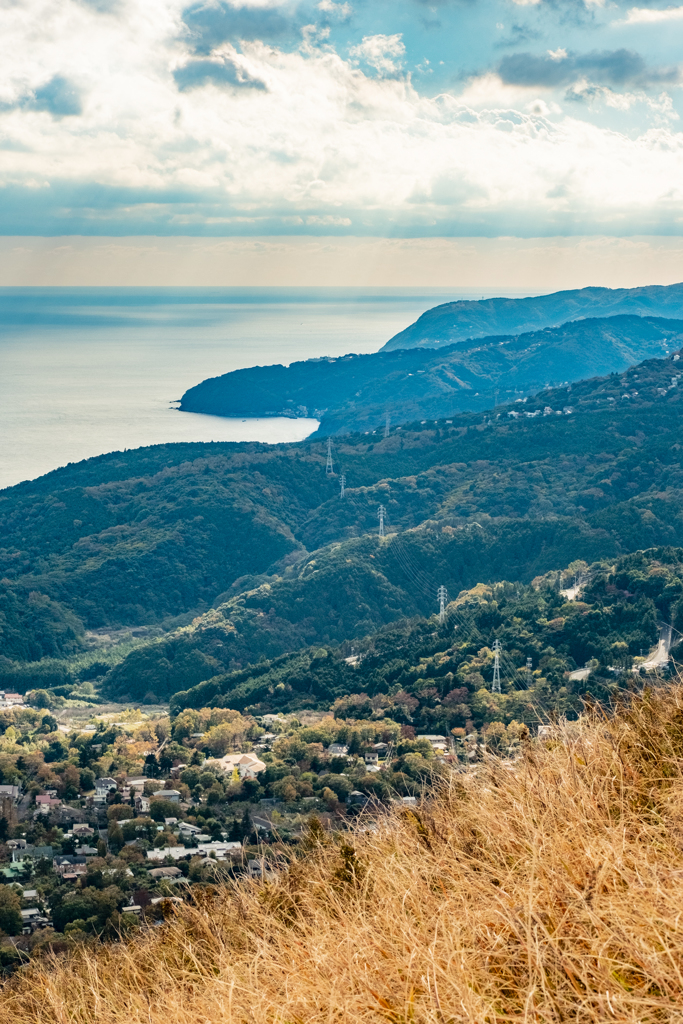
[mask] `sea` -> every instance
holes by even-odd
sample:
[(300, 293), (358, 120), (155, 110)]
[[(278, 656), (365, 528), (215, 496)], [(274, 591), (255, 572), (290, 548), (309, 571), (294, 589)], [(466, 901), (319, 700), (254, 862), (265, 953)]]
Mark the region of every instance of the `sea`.
[(180, 412), (175, 405), (185, 390), (205, 379), (247, 366), (289, 363), (311, 357), (373, 352), (429, 308), (456, 299), (489, 297), (495, 292), (433, 289), (265, 288), (110, 288), (0, 288), (0, 489), (34, 478), (58, 467), (107, 452), (180, 441), (255, 441), (275, 443), (301, 440), (317, 428), (316, 420), (279, 418), (235, 419)]

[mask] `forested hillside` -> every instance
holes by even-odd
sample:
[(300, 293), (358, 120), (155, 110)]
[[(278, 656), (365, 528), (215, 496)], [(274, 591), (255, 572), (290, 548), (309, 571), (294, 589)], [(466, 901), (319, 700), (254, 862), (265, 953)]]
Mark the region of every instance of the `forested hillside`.
[(417, 419), (449, 416), (468, 410), (483, 410), (548, 386), (621, 371), (647, 357), (663, 355), (683, 342), (683, 321), (631, 315), (577, 321), (531, 333), (491, 337), (460, 342), (438, 351), (415, 349), (309, 360), (290, 364), (242, 369), (203, 381), (183, 394), (180, 410), (226, 416), (315, 416), (321, 420), (318, 437), (367, 430), (384, 425), (387, 415), (395, 425)]
[[(591, 562), (654, 546), (683, 545), (683, 438), (677, 357), (649, 360), (627, 371), (544, 393), (485, 414), (470, 414), (436, 422), (407, 424), (389, 434), (352, 435), (333, 447), (334, 474), (325, 474), (326, 444), (314, 441), (282, 446), (198, 444), (160, 446), (93, 459), (0, 494), (2, 619), (0, 627), (1, 682), (24, 691), (43, 684), (71, 689), (77, 681), (64, 661), (88, 643), (88, 629), (153, 625), (160, 639), (140, 644), (107, 676), (106, 689), (113, 696), (166, 698), (210, 677), (314, 645), (342, 644), (407, 616), (432, 614), (439, 584), (454, 595), (479, 583), (524, 582), (582, 559)], [(377, 539), (377, 508), (386, 509), (387, 541)], [(346, 495), (340, 498), (339, 473), (346, 476)]]
[(683, 313), (683, 284), (652, 286), (627, 289), (614, 289), (591, 287), (520, 299), (502, 298), (457, 301), (443, 304), (426, 311), (417, 321), (388, 341), (384, 347), (384, 351), (419, 347), (442, 347), (467, 338), (482, 338), (489, 335), (527, 332), (555, 326), (566, 321), (591, 317), (606, 317), (626, 314), (645, 316), (680, 317)]
[[(644, 655), (657, 641), (660, 621), (683, 627), (683, 549), (666, 548), (622, 557), (616, 561), (572, 567), (570, 573), (549, 573), (526, 586), (503, 582), (462, 592), (447, 608), (443, 625), (435, 616), (387, 627), (355, 643), (331, 649), (315, 647), (233, 672), (220, 674), (172, 697), (172, 711), (209, 706), (231, 708), (254, 714), (332, 708), (337, 716), (367, 719), (389, 718), (427, 733), (447, 733), (454, 728), (477, 727), (493, 721), (535, 724), (550, 713), (576, 715), (586, 694), (603, 701), (624, 685), (624, 674), (645, 661)], [(495, 640), (501, 644), (501, 694), (492, 693)], [(569, 600), (561, 585), (573, 584), (577, 577), (586, 581), (577, 598)], [(575, 679), (571, 675), (587, 664), (591, 667)]]

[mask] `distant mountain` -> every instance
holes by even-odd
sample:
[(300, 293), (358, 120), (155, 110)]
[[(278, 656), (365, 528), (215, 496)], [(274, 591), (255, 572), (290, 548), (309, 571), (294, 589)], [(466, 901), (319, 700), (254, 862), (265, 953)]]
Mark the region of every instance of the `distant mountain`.
[(413, 324), (388, 341), (381, 351), (392, 351), (400, 349), (445, 347), (462, 340), (500, 334), (517, 334), (559, 325), (570, 320), (628, 314), (644, 316), (683, 317), (683, 283), (666, 286), (652, 286), (628, 289), (613, 289), (593, 287), (519, 299), (501, 298), (461, 301), (443, 304), (427, 311)]
[(384, 423), (387, 413), (394, 424), (422, 418), (439, 418), (470, 410), (482, 410), (515, 397), (528, 395), (550, 384), (558, 384), (621, 371), (643, 359), (664, 354), (683, 343), (683, 321), (627, 315), (584, 320), (520, 335), (497, 336), (454, 344), (437, 352), (418, 349), (308, 360), (290, 364), (243, 369), (201, 382), (183, 395), (180, 410), (226, 416), (314, 416), (321, 420), (318, 436), (372, 430)]

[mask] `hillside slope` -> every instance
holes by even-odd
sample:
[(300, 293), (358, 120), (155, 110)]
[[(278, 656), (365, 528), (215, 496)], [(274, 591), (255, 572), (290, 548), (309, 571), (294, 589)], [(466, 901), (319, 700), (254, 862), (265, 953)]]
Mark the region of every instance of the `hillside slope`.
[(667, 317), (680, 317), (683, 313), (683, 283), (666, 286), (652, 286), (629, 289), (613, 289), (593, 287), (519, 299), (500, 298), (460, 301), (443, 304), (427, 311), (414, 323), (388, 341), (382, 350), (388, 351), (418, 347), (441, 347), (470, 338), (480, 338), (490, 335), (528, 332), (555, 326), (569, 320), (627, 314)]
[[(452, 729), (474, 725), (477, 730), (490, 721), (536, 723), (550, 714), (574, 716), (581, 711), (584, 695), (607, 702), (623, 684), (625, 674), (657, 645), (661, 621), (683, 626), (683, 549), (664, 547), (582, 567), (580, 600), (568, 600), (563, 588), (575, 581), (575, 571), (547, 573), (528, 586), (502, 582), (463, 590), (447, 606), (443, 625), (434, 616), (399, 622), (356, 641), (349, 661), (350, 643), (335, 647), (314, 647), (215, 676), (171, 697), (171, 713), (187, 708), (226, 707), (255, 715), (333, 709), (337, 715), (371, 721), (387, 716), (422, 733), (448, 734)], [(491, 692), (496, 639), (502, 647), (501, 694)], [(132, 658), (127, 672), (130, 686), (140, 661)], [(126, 674), (122, 665), (112, 673), (112, 682)], [(572, 676), (590, 662), (590, 673)]]
[(365, 1024), (369, 1021), (538, 1021), (620, 1021), (631, 1024), (679, 1021), (683, 994), (681, 806), (683, 795), (683, 692), (676, 686), (632, 697), (612, 719), (596, 713), (559, 730), (549, 742), (526, 742), (520, 759), (503, 764), (493, 757), (476, 771), (447, 777), (440, 796), (415, 809), (384, 812), (377, 824), (330, 835), (311, 822), (300, 847), (280, 854), (277, 879), (265, 882), (242, 879), (189, 892), (165, 924), (109, 946), (84, 945), (59, 959), (32, 962), (4, 987), (0, 1000), (2, 1024), (121, 1024), (196, 1024), (224, 1020), (271, 1024), (272, 1020)]
[(181, 411), (227, 416), (313, 415), (321, 420), (317, 436), (368, 430), (384, 424), (387, 414), (394, 424), (422, 418), (441, 418), (469, 410), (482, 410), (521, 395), (527, 395), (553, 383), (570, 382), (620, 371), (646, 358), (665, 354), (683, 342), (683, 321), (634, 316), (617, 316), (600, 319), (583, 320), (526, 334), (488, 337), (482, 340), (461, 342), (435, 352), (418, 349), (302, 361), (286, 366), (251, 367), (206, 380), (186, 391), (181, 400)]
[[(433, 612), (436, 589), (442, 583), (452, 592), (501, 579), (523, 582), (579, 558), (592, 561), (658, 545), (683, 545), (683, 430), (676, 358), (649, 360), (623, 373), (545, 392), (489, 415), (466, 414), (449, 423), (408, 424), (388, 437), (354, 435), (338, 443), (333, 452), (336, 471), (346, 474), (346, 497), (340, 500), (338, 476), (325, 474), (325, 444), (313, 441), (283, 446), (212, 444), (167, 445), (93, 459), (0, 494), (0, 588), (6, 616), (0, 624), (0, 667), (5, 686), (36, 686), (46, 658), (71, 653), (83, 640), (83, 628), (157, 623), (166, 628), (183, 626), (178, 640), (197, 632), (202, 642), (175, 640), (159, 660), (163, 645), (145, 649), (150, 660), (134, 691), (171, 693), (231, 667), (314, 644), (349, 640), (403, 616)], [(377, 544), (377, 507), (385, 506), (387, 530), (398, 538)], [(181, 647), (189, 660), (182, 668), (171, 665)], [(201, 630), (189, 624), (199, 614)]]

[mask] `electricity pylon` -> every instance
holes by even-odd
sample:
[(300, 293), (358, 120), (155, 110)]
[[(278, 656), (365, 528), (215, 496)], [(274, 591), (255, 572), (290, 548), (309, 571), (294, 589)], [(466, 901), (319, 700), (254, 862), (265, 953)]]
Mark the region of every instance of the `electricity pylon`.
[(345, 490), (346, 478), (343, 473), (340, 478), (340, 497), (343, 499), (345, 495)]
[(501, 693), (500, 668), (500, 653), (501, 647), (500, 642), (497, 638), (494, 643), (494, 669), (492, 687), (492, 693)]
[(448, 596), (446, 587), (442, 585), (438, 587), (437, 598), (439, 601), (440, 610), (439, 611), (439, 621), (441, 625), (445, 620), (445, 610)]
[(533, 682), (532, 665), (532, 658), (528, 657), (526, 660), (526, 679), (527, 687), (531, 688)]
[(334, 470), (333, 468), (332, 451), (331, 438), (328, 438), (327, 447), (327, 451), (326, 474), (328, 476), (333, 475)]
[(385, 538), (384, 520), (386, 513), (386, 508), (381, 504), (378, 508), (379, 530), (379, 538)]

